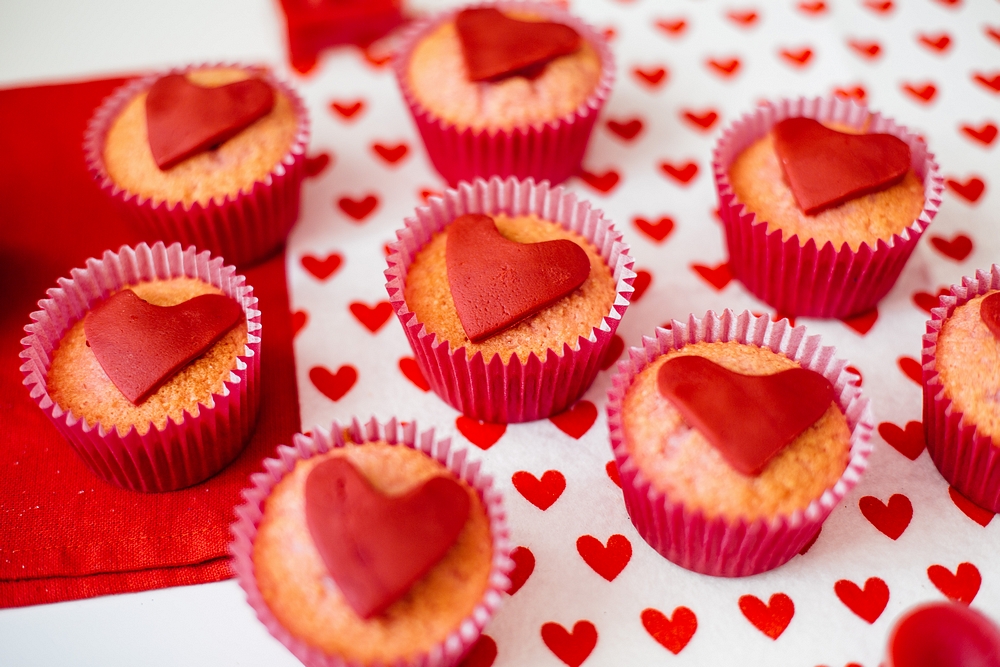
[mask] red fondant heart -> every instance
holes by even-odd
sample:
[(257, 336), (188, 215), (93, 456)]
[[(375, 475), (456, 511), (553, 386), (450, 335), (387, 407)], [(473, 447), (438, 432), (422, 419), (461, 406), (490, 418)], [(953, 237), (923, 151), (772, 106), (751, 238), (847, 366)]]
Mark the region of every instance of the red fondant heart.
[(310, 472), (305, 485), (305, 513), (310, 534), (329, 572), (347, 601), (360, 617), (369, 618), (381, 612), (403, 595), (440, 560), (456, 541), (468, 518), (470, 506), (468, 494), (457, 481), (445, 476), (434, 477), (404, 495), (392, 497), (382, 494), (344, 457), (334, 457), (318, 465)]
[(1000, 339), (1000, 290), (989, 295), (980, 302), (980, 316), (982, 320), (997, 339)]
[(270, 112), (274, 104), (273, 88), (260, 79), (252, 78), (217, 87), (203, 87), (190, 82), (184, 75), (173, 74), (158, 79), (149, 89), (145, 104), (149, 144), (154, 160), (162, 171), (168, 169), (184, 160), (227, 140)]
[(456, 17), (456, 26), (471, 81), (490, 81), (517, 74), (523, 74), (545, 64), (558, 57), (575, 52), (580, 48), (581, 38), (573, 28), (562, 24), (543, 21), (522, 21), (510, 18), (495, 8), (477, 8), (462, 10)]
[(496, 228), (493, 219), (486, 215), (466, 214), (453, 221), (448, 228), (446, 251), (447, 276), (458, 316), (467, 335), (474, 342), (479, 342), (517, 323), (574, 291), (587, 279), (590, 269), (590, 261), (585, 251), (573, 241), (557, 240), (531, 244), (522, 244), (505, 239)]
[(773, 129), (775, 149), (790, 187), (800, 208), (809, 216), (869, 193), (884, 189), (900, 181), (909, 170), (911, 158), (908, 145), (897, 137), (886, 134), (869, 134), (855, 135), (835, 131), (810, 118), (790, 118), (777, 123)]
[(790, 369), (776, 374), (759, 376), (740, 375), (700, 356), (682, 356), (671, 359), (662, 365), (658, 374), (659, 393), (675, 405), (687, 423), (701, 432), (731, 466), (743, 475), (758, 475), (770, 459), (822, 416), (830, 406), (833, 398), (832, 384), (820, 374), (803, 368)]
[(887, 651), (887, 667), (967, 667), (973, 665), (977, 667), (1000, 667), (1000, 628), (983, 614), (962, 604), (952, 603), (931, 603), (912, 610), (900, 619), (890, 634)]
[(113, 295), (89, 312), (83, 322), (88, 345), (113, 384), (134, 404), (142, 402), (186, 365), (201, 355), (213, 345), (243, 317), (243, 311), (237, 303), (224, 295), (205, 294), (176, 305), (167, 307), (149, 304), (128, 288)]

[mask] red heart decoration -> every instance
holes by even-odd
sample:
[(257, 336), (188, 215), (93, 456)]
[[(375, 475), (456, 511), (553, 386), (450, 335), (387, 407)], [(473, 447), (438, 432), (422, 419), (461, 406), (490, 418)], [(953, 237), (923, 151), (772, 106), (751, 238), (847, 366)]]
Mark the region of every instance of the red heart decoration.
[(590, 261), (585, 251), (573, 241), (563, 239), (530, 244), (522, 244), (503, 238), (491, 217), (479, 214), (465, 214), (449, 224), (446, 247), (447, 276), (458, 317), (471, 342), (479, 342), (521, 321), (571, 293), (585, 282), (590, 272)]
[(292, 333), (293, 337), (298, 334), (308, 321), (308, 315), (306, 311), (302, 310), (298, 310), (291, 314), (291, 319)]
[(866, 335), (872, 328), (878, 319), (878, 311), (876, 307), (859, 314), (844, 318), (840, 318), (842, 322), (862, 336)]
[(654, 25), (665, 33), (670, 36), (677, 36), (683, 33), (687, 26), (687, 23), (685, 19), (679, 19), (673, 20), (661, 19), (655, 21)]
[(739, 598), (739, 607), (744, 616), (759, 630), (774, 641), (784, 632), (794, 615), (794, 604), (790, 597), (781, 592), (771, 595), (767, 604), (754, 595), (744, 595)]
[(948, 490), (949, 496), (956, 507), (965, 515), (983, 527), (986, 527), (992, 520), (995, 515), (993, 511), (981, 507), (977, 505), (963, 495), (956, 489), (950, 486)]
[(497, 656), (497, 646), (495, 641), (488, 635), (482, 634), (469, 652), (460, 663), (460, 667), (491, 667), (494, 663)]
[(733, 278), (728, 262), (724, 262), (714, 267), (697, 264), (692, 264), (691, 268), (718, 291), (723, 290)]
[(881, 1), (877, 0), (866, 0), (865, 5), (868, 8), (878, 13), (887, 13), (893, 9), (894, 3), (890, 0)]
[(401, 143), (394, 146), (387, 146), (375, 142), (372, 146), (373, 151), (389, 164), (394, 164), (405, 157), (408, 152), (408, 145), (405, 143)]
[(980, 318), (986, 325), (996, 338), (1000, 340), (1000, 290), (989, 295), (980, 302)]
[(701, 112), (696, 112), (689, 110), (684, 110), (682, 113), (682, 118), (696, 126), (698, 129), (707, 130), (713, 126), (719, 118), (719, 114), (713, 110), (709, 110)]
[(950, 603), (933, 603), (918, 607), (904, 615), (896, 624), (890, 634), (887, 650), (887, 667), (1000, 667), (1000, 629), (991, 620), (981, 613), (962, 604)]
[(322, 259), (309, 255), (304, 255), (301, 259), (301, 263), (303, 267), (319, 280), (323, 281), (335, 273), (342, 263), (343, 259), (339, 253), (334, 252)]
[(918, 385), (922, 384), (922, 367), (919, 361), (913, 358), (904, 355), (897, 358), (897, 364), (901, 371), (910, 379)]
[(930, 565), (927, 570), (928, 578), (945, 596), (954, 601), (968, 605), (974, 600), (980, 588), (982, 581), (981, 573), (976, 566), (966, 561), (958, 565), (955, 573), (940, 565)]
[(350, 304), (349, 308), (351, 312), (359, 322), (363, 324), (371, 333), (376, 333), (385, 323), (391, 316), (393, 312), (392, 306), (386, 301), (382, 301), (373, 306), (369, 306), (361, 302), (354, 302)]
[(597, 417), (597, 407), (591, 402), (585, 399), (579, 401), (569, 409), (559, 414), (549, 418), (552, 423), (564, 433), (575, 439), (582, 437), (593, 425)]
[(669, 618), (657, 609), (651, 608), (644, 609), (640, 616), (643, 626), (653, 639), (672, 653), (676, 655), (687, 645), (697, 630), (697, 618), (693, 611), (682, 605), (674, 609), (672, 616)]
[(856, 52), (863, 57), (871, 59), (877, 57), (881, 52), (881, 47), (878, 42), (872, 41), (849, 40), (848, 45)]
[(192, 156), (224, 142), (270, 112), (274, 104), (274, 93), (270, 86), (260, 79), (252, 78), (216, 87), (203, 87), (190, 82), (184, 75), (172, 74), (160, 78), (149, 89), (145, 104), (148, 140), (153, 158), (161, 170), (166, 170)]
[(110, 380), (128, 400), (135, 404), (141, 403), (184, 367), (211, 347), (244, 316), (242, 308), (226, 295), (205, 294), (173, 306), (159, 306), (148, 303), (128, 288), (113, 295), (88, 312), (84, 320), (84, 327), (87, 343)]
[(621, 355), (624, 350), (624, 341), (618, 334), (614, 334), (607, 348), (601, 358), (599, 365), (601, 370), (607, 370), (612, 367)]
[(621, 489), (621, 480), (617, 465), (615, 461), (610, 461), (606, 463), (605, 468), (606, 473), (611, 481)]
[(889, 589), (884, 581), (876, 577), (866, 579), (863, 589), (850, 580), (840, 580), (835, 583), (834, 590), (838, 598), (854, 613), (872, 625), (883, 612), (889, 600)]
[(565, 477), (558, 470), (547, 470), (542, 476), (540, 480), (530, 473), (525, 471), (517, 471), (512, 476), (512, 484), (524, 498), (543, 511), (547, 509), (558, 500), (566, 486)]
[(958, 261), (963, 261), (972, 251), (974, 246), (971, 238), (963, 234), (957, 234), (950, 240), (944, 237), (934, 236), (930, 238), (932, 245), (945, 256)]
[(460, 415), (456, 420), (456, 428), (472, 443), (484, 451), (489, 449), (493, 445), (504, 435), (506, 428), (506, 424), (500, 424), (490, 423), (472, 419), (464, 415)]
[(948, 288), (942, 288), (935, 294), (921, 291), (913, 294), (912, 299), (917, 306), (929, 313), (934, 308), (939, 306), (941, 296), (949, 294)]
[(544, 624), (541, 629), (541, 636), (547, 647), (563, 662), (570, 667), (579, 667), (589, 656), (596, 645), (598, 636), (595, 626), (587, 620), (581, 620), (575, 624), (572, 633), (568, 632), (563, 626), (557, 623), (549, 622)]
[(633, 218), (633, 222), (643, 233), (656, 242), (662, 242), (673, 230), (675, 226), (674, 221), (669, 217), (665, 216), (654, 222), (640, 217)]
[(338, 205), (344, 213), (355, 220), (360, 221), (367, 217), (376, 207), (378, 203), (378, 198), (374, 195), (370, 194), (359, 200), (348, 197), (343, 197), (338, 200)]
[(734, 10), (727, 13), (727, 17), (736, 23), (743, 26), (749, 26), (756, 22), (759, 17), (757, 13), (753, 10), (748, 10), (742, 11)]
[(946, 184), (951, 190), (970, 203), (975, 203), (981, 197), (985, 190), (985, 184), (982, 179), (973, 176), (963, 182), (956, 179), (946, 178)]
[(534, 74), (536, 69), (561, 56), (570, 54), (578, 50), (581, 44), (580, 35), (571, 27), (558, 23), (543, 21), (520, 21), (507, 16), (495, 8), (477, 8), (463, 10), (456, 16), (455, 23), (469, 75), (470, 81), (491, 81), (518, 74)]
[(365, 105), (363, 100), (357, 100), (353, 102), (343, 102), (343, 103), (335, 101), (330, 103), (330, 108), (343, 118), (350, 119), (363, 110)]
[(636, 272), (636, 276), (633, 282), (633, 292), (630, 298), (630, 302), (633, 304), (639, 301), (651, 285), (652, 281), (652, 274), (648, 271), (639, 268)]
[(867, 520), (878, 530), (893, 540), (898, 539), (908, 526), (912, 518), (913, 510), (911, 502), (904, 494), (892, 494), (887, 505), (874, 496), (863, 496), (859, 502), (859, 508)]
[(819, 14), (825, 12), (827, 8), (825, 2), (819, 1), (815, 2), (801, 2), (798, 4), (798, 8), (803, 11), (810, 14)]
[(983, 74), (976, 72), (973, 77), (973, 80), (981, 84), (989, 89), (993, 92), (1000, 92), (1000, 73), (989, 75)]
[(854, 86), (850, 88), (834, 88), (834, 94), (838, 96), (849, 99), (855, 99), (859, 101), (865, 101), (867, 93), (863, 86)]
[(306, 177), (311, 178), (317, 177), (328, 167), (331, 162), (331, 157), (329, 153), (325, 152), (307, 157), (304, 164)]
[(470, 502), (468, 494), (458, 482), (447, 476), (434, 477), (404, 495), (392, 497), (380, 493), (345, 457), (333, 457), (319, 464), (310, 471), (305, 483), (305, 511), (309, 531), (327, 569), (348, 602), (358, 615), (366, 619), (378, 614), (403, 595), (440, 560), (456, 541), (469, 516)]
[(519, 546), (512, 550), (510, 557), (514, 564), (514, 569), (508, 574), (511, 584), (507, 594), (513, 595), (521, 588), (530, 576), (534, 569), (535, 565), (535, 558), (532, 552), (527, 547)]
[(620, 175), (614, 170), (609, 170), (600, 174), (592, 173), (581, 168), (578, 175), (590, 186), (602, 193), (607, 193), (617, 185), (620, 179)]
[(978, 128), (964, 123), (961, 127), (963, 133), (974, 140), (983, 144), (983, 145), (990, 146), (996, 138), (1000, 132), (995, 124), (991, 122), (987, 122)]
[(827, 379), (818, 373), (802, 368), (795, 368), (771, 375), (753, 376), (735, 373), (703, 357), (695, 356), (679, 356), (671, 359), (662, 365), (658, 373), (658, 386), (661, 395), (673, 403), (687, 423), (701, 432), (731, 466), (743, 475), (758, 475), (770, 459), (822, 416), (829, 408), (833, 399), (833, 387)]
[(950, 36), (945, 33), (942, 33), (938, 35), (928, 35), (922, 34), (918, 36), (918, 42), (936, 51), (941, 52), (947, 49), (951, 42)]
[(904, 429), (891, 422), (880, 423), (878, 427), (879, 435), (892, 447), (912, 461), (917, 459), (924, 449), (925, 445), (925, 438), (923, 424), (919, 421), (909, 421)]
[(625, 140), (629, 141), (635, 138), (643, 128), (643, 121), (639, 118), (633, 118), (626, 121), (618, 121), (613, 119), (609, 119), (606, 124), (609, 129), (615, 134)]
[(430, 386), (419, 367), (417, 361), (411, 357), (404, 357), (399, 359), (398, 365), (402, 373), (416, 386), (423, 391), (426, 392), (430, 390)]
[(688, 184), (698, 173), (699, 169), (697, 163), (693, 162), (688, 162), (681, 165), (675, 165), (669, 162), (664, 161), (659, 164), (661, 170), (667, 175), (683, 185)]
[(317, 389), (332, 401), (337, 401), (345, 395), (354, 385), (359, 377), (357, 371), (352, 365), (342, 365), (335, 374), (330, 372), (327, 368), (320, 366), (313, 367), (309, 372), (310, 380)]
[(805, 66), (813, 56), (812, 50), (808, 48), (804, 48), (796, 51), (792, 51), (787, 49), (783, 49), (778, 53), (791, 64), (797, 67)]
[(928, 103), (932, 101), (937, 92), (937, 88), (932, 83), (927, 83), (922, 85), (906, 83), (903, 86), (903, 90), (913, 96), (918, 101), (922, 103)]
[(613, 581), (629, 562), (632, 555), (632, 547), (627, 538), (618, 533), (609, 537), (606, 547), (596, 538), (590, 535), (584, 535), (578, 538), (576, 545), (578, 552), (583, 559), (595, 572), (608, 581)]
[(726, 60), (718, 60), (713, 58), (707, 61), (707, 65), (720, 74), (725, 77), (729, 77), (736, 73), (742, 62), (737, 58), (733, 58)]
[(634, 67), (633, 73), (641, 82), (646, 84), (653, 88), (657, 88), (662, 84), (667, 76), (667, 70), (663, 67), (653, 66), (649, 68)]
[(911, 157), (908, 145), (897, 137), (886, 134), (872, 134), (854, 135), (835, 131), (810, 118), (788, 118), (773, 126), (774, 147), (790, 187), (800, 208), (809, 216), (869, 193), (885, 189), (901, 180), (909, 170)]

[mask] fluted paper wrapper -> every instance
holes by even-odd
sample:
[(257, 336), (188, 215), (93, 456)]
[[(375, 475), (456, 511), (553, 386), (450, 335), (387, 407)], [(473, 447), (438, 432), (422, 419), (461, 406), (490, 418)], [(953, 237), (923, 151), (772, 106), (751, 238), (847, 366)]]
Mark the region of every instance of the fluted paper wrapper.
[[(724, 225), (731, 271), (752, 293), (784, 314), (834, 318), (847, 317), (873, 308), (891, 289), (922, 234), (935, 216), (941, 203), (943, 181), (937, 165), (922, 138), (891, 120), (849, 100), (836, 97), (808, 99), (802, 98), (762, 104), (755, 112), (743, 116), (723, 133), (713, 153), (713, 168), (719, 202), (719, 212)], [(767, 221), (760, 220), (736, 199), (728, 175), (730, 166), (743, 150), (768, 133), (774, 124), (788, 117), (806, 117), (847, 126), (871, 133), (885, 133), (898, 137), (911, 148), (911, 169), (924, 184), (924, 207), (917, 219), (900, 233), (886, 239), (878, 239), (873, 245), (863, 244), (854, 252), (847, 243), (836, 249), (830, 241), (818, 248), (813, 238), (802, 243), (796, 234), (783, 241), (780, 228), (769, 232)]]
[[(464, 183), (416, 209), (415, 216), (405, 220), (405, 227), (397, 232), (398, 241), (390, 245), (386, 286), (390, 302), (403, 327), (422, 373), (434, 391), (446, 402), (473, 419), (495, 423), (522, 422), (545, 418), (568, 408), (593, 383), (603, 355), (630, 301), (635, 274), (632, 270), (634, 261), (621, 235), (599, 210), (560, 187), (551, 188), (548, 183), (494, 178), (487, 181), (476, 179), (472, 184)], [(544, 363), (533, 353), (524, 361), (514, 354), (505, 365), (498, 354), (487, 360), (480, 351), (470, 358), (464, 346), (451, 351), (449, 342), (427, 331), (404, 301), (406, 276), (416, 254), (438, 232), (456, 218), (466, 213), (501, 214), (516, 216), (533, 214), (589, 239), (608, 266), (616, 283), (616, 297), (611, 309), (593, 329), (589, 338), (579, 337), (574, 349), (565, 344), (562, 350), (549, 350)]]
[(954, 408), (951, 399), (947, 397), (936, 368), (936, 345), (943, 323), (957, 308), (975, 297), (1000, 289), (1000, 265), (994, 264), (989, 271), (977, 271), (974, 278), (963, 277), (961, 286), (953, 285), (949, 294), (941, 297), (937, 308), (931, 309), (932, 317), (927, 322), (922, 347), (923, 416), (927, 449), (934, 463), (945, 479), (960, 492), (974, 503), (993, 512), (1000, 512), (1000, 447), (996, 446), (990, 436), (979, 432), (976, 425), (965, 419), (965, 414)]
[[(710, 310), (702, 320), (691, 315), (686, 323), (673, 320), (670, 329), (657, 328), (655, 338), (643, 337), (643, 348), (629, 348), (629, 358), (620, 362), (610, 390), (607, 408), (612, 448), (622, 485), (626, 507), (634, 526), (647, 543), (667, 559), (687, 569), (706, 574), (729, 577), (748, 576), (776, 568), (791, 559), (814, 537), (831, 511), (856, 484), (866, 467), (871, 448), (870, 437), (874, 420), (869, 401), (862, 396), (854, 374), (846, 370), (847, 362), (836, 358), (834, 348), (822, 345), (818, 336), (808, 336), (804, 327), (793, 327), (784, 319), (776, 323), (745, 311), (738, 315), (727, 309), (720, 315)], [(772, 519), (738, 520), (706, 516), (700, 511), (689, 510), (680, 499), (672, 499), (655, 489), (630, 456), (625, 440), (622, 411), (624, 397), (637, 374), (660, 355), (696, 342), (724, 342), (730, 341), (759, 346), (783, 355), (826, 377), (833, 385), (836, 402), (844, 413), (851, 432), (849, 461), (839, 481), (804, 508)]]
[(600, 79), (588, 98), (572, 113), (546, 122), (508, 129), (463, 129), (436, 116), (420, 103), (409, 84), (408, 67), (411, 54), (419, 41), (443, 24), (453, 20), (460, 9), (438, 15), (417, 23), (405, 33), (393, 62), (398, 83), (434, 167), (453, 187), (461, 180), (470, 181), (477, 177), (487, 178), (491, 176), (527, 178), (559, 184), (578, 172), (592, 130), (598, 115), (611, 90), (615, 73), (614, 60), (606, 39), (593, 28), (552, 3), (522, 2), (501, 2), (478, 5), (474, 7), (493, 7), (537, 14), (551, 21), (570, 26), (596, 50), (602, 65)]
[[(280, 248), (298, 217), (301, 184), (305, 174), (306, 149), (309, 137), (308, 113), (303, 101), (292, 88), (265, 70), (238, 65), (208, 64), (181, 68), (140, 78), (124, 84), (104, 100), (89, 122), (84, 141), (84, 150), (89, 171), (102, 190), (115, 201), (147, 241), (179, 242), (184, 246), (193, 245), (223, 257), (227, 262), (241, 267), (257, 263)], [(114, 120), (135, 96), (145, 91), (162, 76), (218, 67), (234, 67), (252, 71), (290, 100), (298, 121), (296, 135), (286, 154), (263, 180), (255, 182), (251, 188), (225, 197), (215, 197), (207, 203), (158, 202), (120, 187), (108, 175), (104, 162), (103, 153), (106, 136)]]
[(230, 544), (234, 570), (251, 606), (268, 631), (308, 667), (363, 667), (361, 663), (326, 653), (291, 634), (274, 616), (257, 587), (252, 556), (257, 530), (263, 515), (266, 499), (276, 484), (296, 467), (297, 462), (348, 444), (380, 441), (417, 450), (434, 459), (476, 490), (489, 519), (493, 553), (492, 564), (486, 590), (473, 611), (441, 642), (410, 658), (401, 657), (391, 663), (395, 667), (448, 667), (457, 664), (473, 646), (501, 604), (503, 593), (511, 586), (508, 574), (514, 567), (510, 556), (511, 546), (501, 494), (493, 487), (492, 477), (483, 473), (478, 462), (468, 462), (466, 450), (452, 447), (449, 439), (437, 440), (433, 430), (419, 431), (415, 423), (401, 423), (394, 418), (384, 424), (372, 419), (363, 424), (355, 418), (346, 428), (335, 421), (329, 430), (316, 428), (311, 436), (295, 434), (292, 446), (278, 446), (276, 458), (264, 459), (264, 471), (250, 476), (250, 486), (241, 493), (245, 501), (235, 509), (237, 519), (230, 527), (233, 538)]

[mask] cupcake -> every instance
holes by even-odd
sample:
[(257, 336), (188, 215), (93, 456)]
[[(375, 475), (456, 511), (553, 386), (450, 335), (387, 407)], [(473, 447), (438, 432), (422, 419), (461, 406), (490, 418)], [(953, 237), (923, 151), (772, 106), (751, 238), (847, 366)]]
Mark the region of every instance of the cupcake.
[(845, 363), (801, 327), (727, 310), (721, 316), (710, 311), (703, 320), (691, 316), (687, 324), (674, 321), (669, 329), (657, 329), (655, 338), (645, 338), (642, 349), (631, 348), (628, 361), (620, 361), (607, 404), (611, 441), (629, 515), (641, 536), (664, 557), (687, 569), (718, 576), (746, 576), (770, 570), (788, 561), (817, 534), (823, 521), (857, 481), (868, 463), (873, 416)]
[(885, 667), (959, 667), (975, 665), (982, 667), (1000, 667), (1000, 628), (983, 613), (964, 604), (953, 602), (937, 602), (920, 605), (908, 611), (896, 621), (887, 641)]
[(560, 183), (578, 171), (595, 120), (610, 91), (614, 76), (614, 61), (605, 40), (597, 31), (550, 3), (506, 2), (472, 7), (439, 15), (416, 24), (404, 37), (394, 61), (397, 80), (419, 130), (433, 165), (451, 185), (477, 177), (510, 176)]
[(568, 408), (592, 383), (603, 355), (625, 311), (632, 291), (633, 261), (614, 226), (599, 212), (559, 187), (495, 178), (461, 185), (419, 209), (397, 233), (398, 241), (390, 246), (386, 289), (426, 380), (442, 399), (471, 418), (494, 423), (520, 422), (544, 418)]
[(896, 123), (847, 99), (799, 99), (765, 104), (734, 123), (720, 139), (713, 155), (713, 166), (732, 272), (750, 291), (782, 313), (821, 317), (847, 317), (873, 308), (891, 288), (920, 237), (937, 212), (943, 187), (940, 172), (922, 138)]
[(265, 460), (264, 472), (253, 475), (232, 527), (234, 568), (251, 605), (270, 632), (307, 665), (455, 665), (471, 648), (498, 607), (512, 567), (504, 510), (491, 478), (480, 473), (479, 464), (468, 462), (464, 451), (451, 449), (449, 440), (435, 440), (433, 431), (418, 432), (415, 424), (400, 425), (394, 419), (383, 425), (373, 420), (364, 425), (355, 420), (346, 430), (335, 422), (330, 431), (317, 428), (312, 436), (295, 435), (294, 447), (279, 446), (278, 458)]
[(252, 289), (233, 267), (203, 251), (160, 243), (106, 252), (101, 259), (91, 259), (48, 293), (26, 329), (21, 368), (31, 395), (94, 473), (108, 482), (137, 491), (169, 491), (193, 485), (216, 473), (237, 456), (254, 428), (259, 402), (260, 315)]
[(950, 295), (942, 296), (938, 308), (933, 309), (923, 340), (923, 407), (927, 449), (936, 466), (948, 482), (973, 502), (993, 512), (1000, 512), (1000, 410), (997, 399), (997, 389), (1000, 385), (1000, 265), (994, 264), (989, 272), (978, 271), (974, 278), (963, 278), (961, 286), (952, 286)]
[(294, 91), (262, 69), (227, 66), (201, 66), (148, 76), (123, 85), (104, 101), (90, 121), (84, 142), (89, 169), (103, 190), (121, 205), (148, 240), (176, 241), (206, 249), (237, 265), (253, 264), (280, 248), (298, 215), (299, 194), (309, 133), (306, 107)]

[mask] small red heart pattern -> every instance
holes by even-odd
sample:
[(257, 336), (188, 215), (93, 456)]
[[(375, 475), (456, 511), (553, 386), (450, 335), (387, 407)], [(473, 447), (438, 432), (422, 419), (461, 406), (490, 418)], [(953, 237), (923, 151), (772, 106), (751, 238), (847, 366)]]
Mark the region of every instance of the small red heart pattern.
[(591, 569), (608, 581), (613, 581), (628, 564), (632, 556), (632, 549), (631, 544), (627, 538), (620, 534), (610, 535), (605, 545), (598, 539), (590, 535), (584, 535), (578, 538), (576, 545), (579, 554)]
[(929, 566), (927, 570), (927, 575), (932, 584), (944, 595), (950, 599), (968, 605), (972, 603), (978, 593), (982, 583), (982, 577), (978, 568), (972, 563), (964, 562), (959, 563), (954, 573), (944, 566), (936, 564)]
[(679, 654), (690, 642), (697, 630), (698, 626), (696, 613), (683, 605), (675, 608), (669, 617), (662, 612), (654, 608), (645, 608), (641, 614), (642, 625), (654, 640), (675, 655)]
[(795, 606), (791, 598), (783, 592), (771, 594), (767, 604), (755, 595), (744, 595), (739, 598), (738, 605), (745, 618), (757, 629), (772, 640), (776, 640), (783, 634), (794, 617), (795, 611)]
[(596, 406), (588, 400), (584, 399), (579, 401), (569, 409), (557, 415), (552, 416), (548, 419), (562, 432), (574, 439), (579, 439), (588, 432), (596, 420), (598, 412)]
[(882, 533), (893, 540), (897, 540), (904, 532), (912, 519), (913, 513), (912, 504), (908, 497), (902, 494), (893, 494), (886, 503), (873, 496), (864, 496), (858, 501), (861, 512), (870, 523)]
[(507, 593), (513, 595), (522, 588), (534, 570), (536, 562), (533, 552), (529, 548), (522, 546), (518, 546), (511, 551), (510, 556), (514, 563), (514, 567), (508, 576), (509, 576), (511, 583)]
[(506, 424), (497, 424), (480, 421), (462, 415), (456, 418), (456, 427), (465, 438), (482, 450), (488, 450), (502, 438), (506, 431)]
[(891, 422), (883, 422), (878, 425), (878, 433), (889, 445), (911, 461), (916, 460), (925, 449), (925, 438), (923, 424), (919, 421), (910, 421), (902, 428)]
[(337, 252), (333, 252), (322, 258), (311, 255), (303, 255), (300, 261), (303, 267), (318, 280), (325, 281), (330, 277), (339, 269), (343, 262), (343, 256)]
[(599, 173), (592, 172), (582, 169), (579, 173), (580, 178), (589, 186), (600, 193), (605, 194), (609, 193), (620, 182), (620, 174), (616, 171), (612, 169)]
[(539, 509), (543, 511), (547, 510), (559, 499), (566, 487), (566, 479), (559, 470), (546, 470), (540, 478), (527, 471), (518, 471), (513, 474), (511, 481), (515, 488), (526, 500)]
[(590, 655), (597, 644), (598, 634), (594, 624), (586, 620), (579, 620), (574, 625), (572, 631), (568, 631), (560, 624), (553, 622), (546, 622), (541, 629), (541, 635), (544, 643), (555, 656), (569, 667), (579, 667)]
[(879, 618), (889, 602), (890, 592), (886, 583), (878, 577), (870, 577), (864, 583), (863, 587), (847, 579), (837, 581), (834, 587), (835, 594), (848, 609), (871, 625)]
[(339, 367), (335, 373), (323, 366), (316, 366), (310, 369), (309, 377), (315, 388), (332, 401), (337, 402), (350, 391), (358, 380), (358, 371), (354, 366), (346, 364)]
[(356, 199), (349, 196), (340, 197), (337, 201), (338, 208), (354, 221), (361, 222), (366, 218), (374, 211), (380, 201), (377, 196), (373, 194), (368, 194), (359, 199)]

